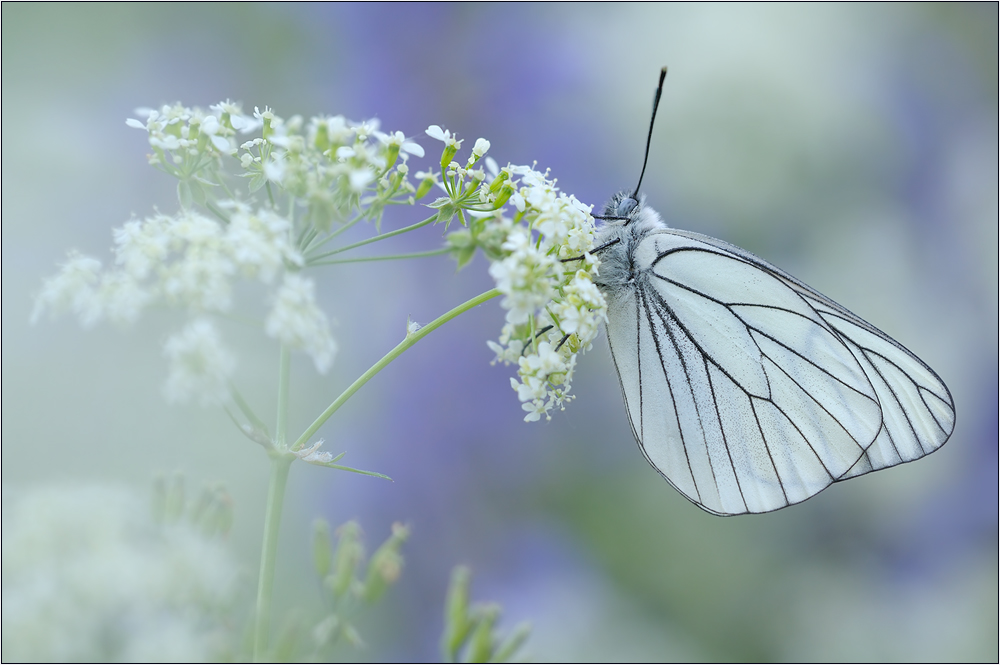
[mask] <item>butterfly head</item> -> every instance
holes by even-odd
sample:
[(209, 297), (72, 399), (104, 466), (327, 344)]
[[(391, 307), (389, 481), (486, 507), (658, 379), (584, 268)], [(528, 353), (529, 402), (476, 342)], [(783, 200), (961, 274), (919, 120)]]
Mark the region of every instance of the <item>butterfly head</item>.
[(636, 198), (636, 194), (627, 190), (622, 190), (614, 195), (605, 206), (602, 214), (598, 218), (603, 219), (609, 222), (622, 222), (622, 225), (626, 225), (641, 211), (645, 197)]

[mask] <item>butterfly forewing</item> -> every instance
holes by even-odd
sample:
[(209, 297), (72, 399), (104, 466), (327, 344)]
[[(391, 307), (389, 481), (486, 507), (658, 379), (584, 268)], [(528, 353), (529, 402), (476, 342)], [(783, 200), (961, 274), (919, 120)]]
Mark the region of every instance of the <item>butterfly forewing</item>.
[(744, 250), (705, 236), (671, 229), (649, 233), (640, 241), (633, 254), (635, 280), (609, 300), (608, 334), (633, 431), (649, 462), (691, 501), (716, 514), (765, 513), (806, 499), (836, 481), (921, 457), (944, 443), (954, 426), (954, 407), (946, 387), (929, 368), (888, 336), (797, 280)]

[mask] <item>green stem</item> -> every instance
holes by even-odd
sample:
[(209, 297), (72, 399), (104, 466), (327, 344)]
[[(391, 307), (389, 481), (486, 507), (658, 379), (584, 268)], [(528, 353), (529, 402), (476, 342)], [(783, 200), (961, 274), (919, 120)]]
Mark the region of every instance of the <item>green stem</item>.
[(303, 433), (290, 448), (298, 451), (338, 409), (359, 389), (380, 371), (405, 351), (411, 347), (428, 334), (450, 320), (467, 311), (501, 294), (498, 289), (492, 289), (467, 301), (447, 312), (414, 333), (409, 335), (346, 389)]
[(363, 257), (310, 262), (308, 265), (313, 266), (338, 264), (402, 259), (417, 258), (441, 255), (451, 251), (450, 247), (445, 247), (434, 250), (405, 254), (370, 257)]
[(278, 409), (276, 421), (276, 445), (279, 451), (284, 451), (286, 447), (287, 436), (286, 431), (290, 369), (290, 348), (283, 343), (280, 350), (278, 396)]
[(269, 181), (268, 180), (265, 184), (266, 191), (272, 208), (277, 208), (276, 204)]
[(324, 238), (323, 243), (337, 236), (346, 231), (363, 219), (363, 216), (359, 215), (353, 219), (343, 224)]
[(433, 222), (438, 218), (436, 214), (427, 219), (412, 225), (393, 231), (381, 234), (365, 240), (309, 257), (308, 260), (312, 260), (321, 259), (352, 249), (417, 229), (427, 225)]
[(278, 398), (278, 409), (276, 421), (275, 443), (276, 449), (271, 454), (271, 472), (269, 483), (259, 577), (254, 638), (254, 662), (266, 661), (270, 621), (270, 612), (279, 529), (286, 484), (291, 462), (296, 458), (286, 452), (286, 430), (290, 369), (290, 348), (283, 343), (280, 348)]
[(270, 659), (268, 655), (268, 637), (270, 625), (270, 613), (278, 539), (283, 501), (290, 466), (295, 457), (289, 454), (277, 454), (272, 456), (261, 558), (255, 622), (253, 654), (253, 662), (265, 662)]
[(223, 223), (228, 225), (230, 221), (229, 217), (227, 216), (220, 210), (210, 201), (207, 201), (205, 204), (206, 208), (220, 219)]

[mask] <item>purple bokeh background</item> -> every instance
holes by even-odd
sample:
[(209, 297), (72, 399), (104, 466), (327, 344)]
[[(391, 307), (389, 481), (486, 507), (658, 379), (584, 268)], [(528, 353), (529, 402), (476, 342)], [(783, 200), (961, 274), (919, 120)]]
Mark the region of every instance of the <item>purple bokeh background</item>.
[[(652, 91), (660, 65), (671, 66), (643, 190), (668, 223), (733, 241), (785, 268), (901, 340), (946, 379), (959, 409), (954, 440), (930, 459), (836, 486), (802, 506), (761, 517), (715, 519), (687, 503), (649, 468), (632, 439), (604, 337), (580, 361), (571, 406), (548, 422), (525, 424), (505, 368), (492, 366), (485, 341), (498, 336), (504, 312), (492, 301), (435, 332), (366, 385), (321, 431), (331, 451), (348, 451), (344, 463), (389, 474), (393, 483), (311, 468), (293, 470), (281, 549), (278, 601), (282, 607), (317, 605), (307, 543), (311, 519), (360, 520), (373, 548), (397, 519), (413, 526), (403, 580), (362, 626), (372, 660), (435, 660), (447, 574), (457, 562), (474, 567), (473, 596), (505, 605), (505, 627), (525, 618), (536, 623), (528, 655), (541, 660), (983, 660), (997, 657), (997, 15), (995, 6), (470, 5), (374, 4), (3, 6), (4, 483), (10, 485), (90, 479), (139, 483), (160, 469), (182, 468), (196, 479), (223, 479), (232, 489), (239, 513), (232, 540), (250, 571), (256, 564), (267, 465), (220, 414), (162, 406), (158, 391), (164, 368), (157, 347), (174, 321), (164, 315), (125, 332), (108, 329), (83, 334), (67, 319), (29, 328), (30, 295), (70, 247), (106, 257), (110, 228), (153, 209), (174, 210), (173, 182), (143, 166), (144, 137), (123, 125), (133, 108), (178, 100), (203, 107), (226, 97), (273, 107), (279, 115), (338, 113), (415, 136), (433, 158), (437, 146), (421, 132), (438, 123), (471, 142), (484, 135), (496, 160), (549, 167), (563, 189), (596, 206), (638, 177)], [(290, 426), (303, 429), (344, 387), (401, 339), (408, 316), (422, 323), (492, 286), (482, 256), (458, 274), (452, 261), (440, 257), (407, 262), (332, 266), (319, 276), (322, 305), (334, 320), (341, 353), (330, 375), (317, 377), (302, 357), (295, 360)], [(273, 404), (274, 349), (246, 339), (240, 379), (261, 411)], [(437, 228), (385, 242), (378, 253), (432, 249), (440, 243)], [(383, 228), (403, 227), (425, 213), (401, 209), (387, 214)]]

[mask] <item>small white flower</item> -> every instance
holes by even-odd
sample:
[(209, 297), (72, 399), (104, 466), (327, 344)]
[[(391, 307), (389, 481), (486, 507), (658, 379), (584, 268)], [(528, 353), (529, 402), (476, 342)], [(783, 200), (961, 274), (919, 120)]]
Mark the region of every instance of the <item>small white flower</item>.
[(356, 193), (362, 193), (368, 185), (375, 180), (375, 175), (369, 168), (353, 169), (349, 175), (349, 185), (351, 190)]
[(158, 275), (161, 291), (169, 302), (204, 311), (227, 311), (232, 305), (232, 279), (238, 270), (225, 239), (224, 230), (218, 222), (193, 212), (183, 212), (171, 221), (168, 231), (171, 239), (171, 250), (177, 253), (177, 259), (158, 268)]
[(546, 173), (540, 173), (529, 167), (504, 167), (512, 184), (519, 175), (518, 191), (509, 199), (522, 215), (520, 224), (497, 224), (494, 229), (504, 234), (501, 248), (505, 254), (490, 265), (489, 272), (505, 297), (501, 304), (507, 311), (507, 321), (497, 342), (487, 343), (496, 356), (495, 362), (518, 363), (518, 379), (510, 379), (526, 413), (525, 421), (535, 421), (555, 408), (563, 408), (572, 398), (569, 391), (578, 352), (589, 349), (605, 315), (605, 301), (593, 281), (599, 265), (597, 259), (580, 259), (573, 273), (559, 260), (579, 258), (592, 248), (594, 229), (588, 208), (572, 197), (559, 192)]
[(226, 229), (226, 243), (233, 259), (241, 271), (248, 277), (255, 277), (269, 284), (283, 267), (285, 260), (301, 266), (302, 257), (293, 247), (289, 238), (291, 223), (286, 219), (269, 210), (262, 210), (252, 215), (248, 209), (239, 209), (230, 217), (230, 222)]
[(377, 119), (369, 119), (351, 127), (351, 130), (356, 134), (357, 141), (362, 142), (367, 141), (367, 139), (377, 131), (380, 125), (380, 121)]
[(337, 351), (337, 346), (331, 335), (326, 317), (316, 304), (314, 296), (314, 284), (310, 279), (294, 274), (286, 274), (283, 282), (276, 295), (272, 309), (267, 318), (265, 325), (266, 333), (291, 347), (304, 350), (311, 356), (318, 372), (326, 373), (333, 361)]
[(473, 154), (478, 159), (482, 157), (489, 149), (491, 145), (489, 141), (483, 138), (478, 138), (472, 150)]
[(407, 139), (402, 132), (398, 131), (388, 134), (377, 132), (375, 134), (379, 141), (388, 146), (393, 145), (398, 146), (401, 153), (407, 153), (419, 157), (424, 157), (424, 150), (419, 144)]
[(265, 106), (265, 109), (262, 113), (256, 105), (254, 111), (254, 118), (258, 120), (259, 122), (272, 121), (276, 119), (275, 115), (270, 107)]
[(99, 292), (103, 310), (108, 319), (114, 323), (121, 324), (130, 324), (135, 322), (147, 304), (153, 300), (154, 296), (135, 279), (130, 275), (120, 272), (106, 273), (102, 278)]
[(216, 405), (225, 402), (229, 394), (229, 379), (235, 368), (235, 358), (225, 347), (217, 329), (209, 320), (201, 318), (190, 322), (184, 329), (168, 338), (164, 346), (164, 354), (171, 365), (164, 389), (164, 393), (168, 401), (179, 403), (196, 401), (203, 406)]
[(283, 178), (285, 173), (285, 167), (284, 162), (280, 155), (273, 155), (272, 158), (266, 161), (263, 166), (263, 171), (264, 175), (268, 180), (277, 184), (281, 184)]
[[(490, 149), (490, 142), (483, 138), (476, 139), (476, 141), (467, 163), (467, 167), (470, 167), (481, 159), (485, 153)], [(485, 172), (479, 179), (480, 180), (485, 179)]]
[(461, 146), (462, 141), (457, 139), (447, 130), (443, 130), (439, 125), (432, 125), (424, 132), (431, 138), (444, 142), (446, 146), (457, 148)]
[(78, 316), (85, 327), (90, 327), (101, 319), (103, 312), (97, 289), (101, 267), (100, 261), (71, 250), (66, 261), (58, 274), (45, 281), (42, 291), (37, 296), (30, 321), (35, 324), (45, 312), (56, 314), (69, 311)]

